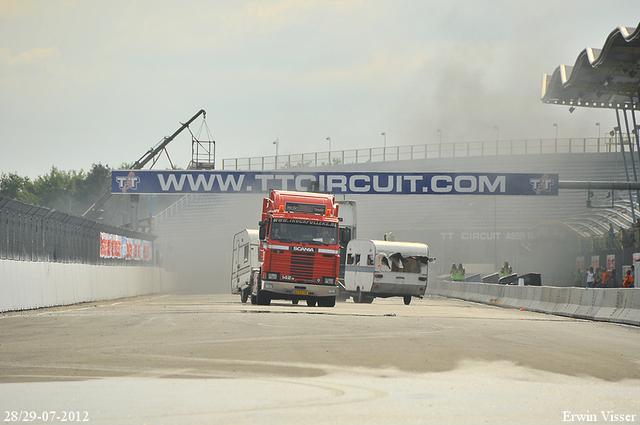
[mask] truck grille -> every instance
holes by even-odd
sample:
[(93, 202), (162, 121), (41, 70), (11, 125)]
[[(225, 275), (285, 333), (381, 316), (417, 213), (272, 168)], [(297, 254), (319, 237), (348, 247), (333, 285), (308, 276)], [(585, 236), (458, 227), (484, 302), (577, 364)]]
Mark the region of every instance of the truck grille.
[(291, 275), (297, 278), (308, 280), (313, 280), (314, 263), (315, 257), (314, 253), (295, 252), (291, 252), (291, 262), (290, 267)]
[(274, 250), (271, 254), (271, 265), (269, 271), (275, 272), (293, 277), (297, 281), (303, 281), (307, 283), (321, 284), (323, 277), (334, 276), (337, 258), (331, 255), (305, 252), (285, 251)]

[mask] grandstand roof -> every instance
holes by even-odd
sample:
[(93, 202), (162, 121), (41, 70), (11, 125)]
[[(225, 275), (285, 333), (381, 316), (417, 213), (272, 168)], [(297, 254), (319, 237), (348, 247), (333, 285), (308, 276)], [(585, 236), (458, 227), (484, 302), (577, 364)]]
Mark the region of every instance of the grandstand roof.
[(541, 101), (548, 103), (569, 105), (575, 107), (618, 108), (639, 110), (640, 96), (640, 24), (636, 28), (620, 26), (610, 33), (601, 49), (593, 48), (586, 48), (580, 52), (573, 66), (561, 65), (556, 68), (552, 75), (543, 74), (542, 93)]

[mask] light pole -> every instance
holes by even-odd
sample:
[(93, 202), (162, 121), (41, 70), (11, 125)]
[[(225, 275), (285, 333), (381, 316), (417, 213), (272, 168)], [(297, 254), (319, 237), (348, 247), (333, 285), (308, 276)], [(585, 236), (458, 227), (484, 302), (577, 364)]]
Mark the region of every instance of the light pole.
[(556, 130), (556, 134), (555, 139), (557, 144), (558, 136), (558, 125), (559, 124), (555, 123), (552, 125), (554, 126)]
[(386, 150), (386, 132), (382, 132), (381, 134), (383, 137), (383, 146)]
[(601, 126), (600, 122), (596, 122), (595, 124), (598, 128), (598, 146), (600, 145), (601, 131)]
[(439, 157), (441, 157), (442, 134), (442, 133), (441, 129), (437, 129), (437, 131), (439, 134)]
[(331, 165), (331, 139), (330, 137), (326, 137), (326, 139), (329, 143), (329, 151), (328, 155), (329, 161), (329, 165)]
[(278, 138), (272, 143), (276, 146), (275, 161), (275, 169), (279, 168), (278, 167), (278, 158), (279, 142), (279, 138)]
[(381, 134), (383, 137), (383, 162), (385, 161), (386, 157), (386, 132), (382, 132)]
[(499, 141), (499, 128), (500, 127), (496, 126), (493, 128), (495, 129), (497, 133), (496, 140)]

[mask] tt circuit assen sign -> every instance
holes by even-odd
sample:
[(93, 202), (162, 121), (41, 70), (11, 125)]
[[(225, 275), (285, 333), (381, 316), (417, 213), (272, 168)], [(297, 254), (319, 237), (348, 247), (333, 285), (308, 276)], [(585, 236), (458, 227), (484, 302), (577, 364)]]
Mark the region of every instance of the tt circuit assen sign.
[(124, 170), (112, 172), (112, 193), (143, 194), (212, 193), (238, 193), (267, 192), (272, 189), (299, 191), (315, 191), (323, 193), (342, 194), (425, 194), (440, 195), (444, 194), (467, 195), (558, 195), (558, 174), (519, 174), (481, 173), (412, 173), (390, 172), (320, 172), (316, 173), (275, 171), (250, 172), (236, 171), (229, 172), (203, 171), (176, 171)]

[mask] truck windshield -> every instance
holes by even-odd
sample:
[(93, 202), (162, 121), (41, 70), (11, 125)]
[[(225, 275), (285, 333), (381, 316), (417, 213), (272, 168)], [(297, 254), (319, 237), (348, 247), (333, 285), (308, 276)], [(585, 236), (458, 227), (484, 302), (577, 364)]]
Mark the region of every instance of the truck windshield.
[(293, 242), (326, 245), (333, 245), (337, 244), (338, 238), (338, 228), (337, 223), (318, 222), (294, 219), (274, 219), (271, 226), (270, 239), (283, 242)]

